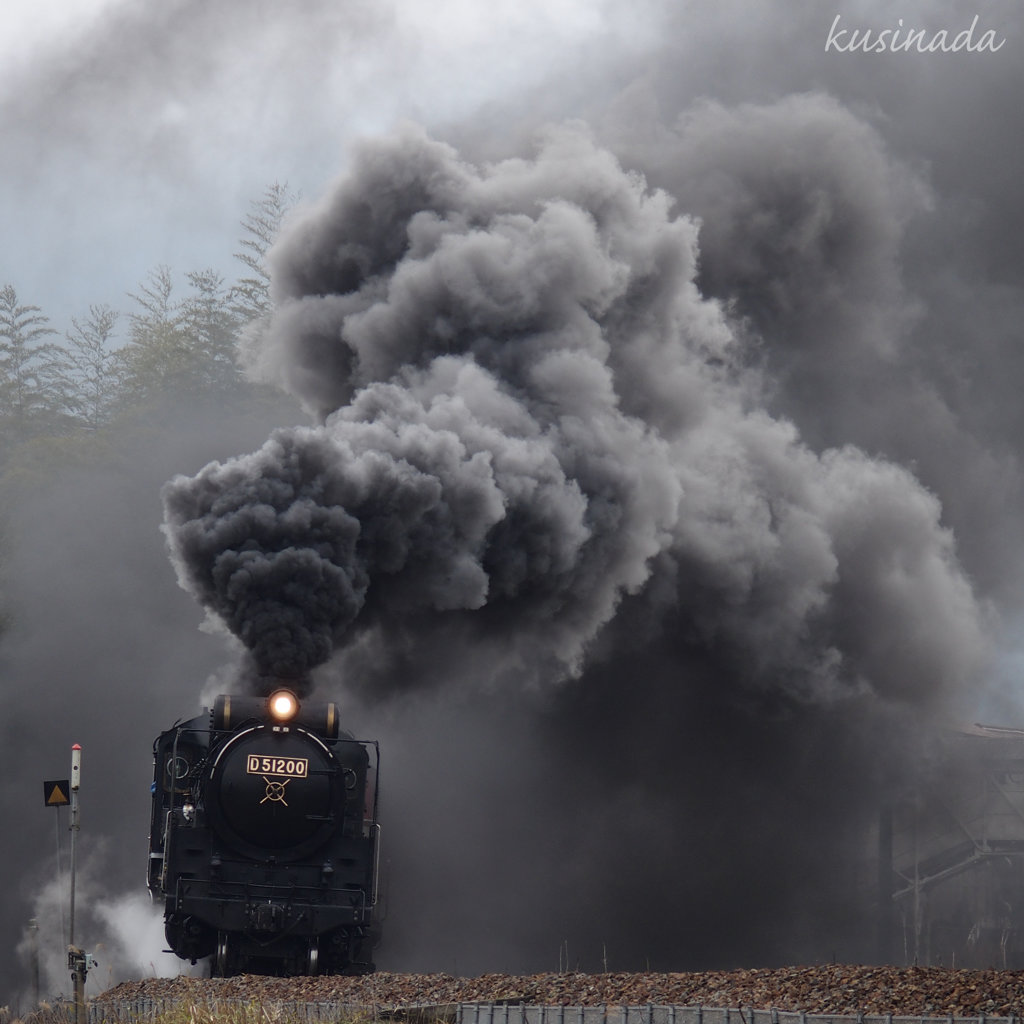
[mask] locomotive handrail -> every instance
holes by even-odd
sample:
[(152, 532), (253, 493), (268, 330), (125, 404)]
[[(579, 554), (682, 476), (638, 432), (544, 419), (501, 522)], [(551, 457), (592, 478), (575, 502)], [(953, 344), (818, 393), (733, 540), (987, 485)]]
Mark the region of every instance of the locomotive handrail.
[(165, 817), (161, 869), (159, 881), (161, 891), (165, 891), (167, 882), (167, 866), (169, 862), (169, 849), (171, 837), (171, 822), (173, 809), (169, 809)]
[(175, 725), (170, 764), (165, 770), (169, 775), (169, 797), (170, 801), (165, 820), (163, 842), (163, 858), (161, 869), (160, 887), (162, 891), (166, 889), (168, 864), (171, 860), (171, 848), (173, 828), (173, 815), (177, 785), (176, 775), (178, 756), (178, 743), (181, 732), (181, 726)]
[(371, 898), (369, 904), (370, 907), (376, 907), (378, 900), (378, 892), (380, 861), (380, 845), (381, 828), (380, 824), (375, 822), (373, 826), (374, 838), (374, 854), (372, 882)]
[[(261, 900), (280, 893), (281, 884), (220, 879), (216, 880), (180, 877), (176, 880), (175, 893), (177, 900), (187, 899), (194, 901), (216, 901), (234, 897), (244, 896), (251, 900)], [(355, 919), (363, 918), (376, 904), (376, 892), (372, 901), (368, 900), (366, 892), (358, 887), (344, 887), (336, 891), (350, 894), (348, 904)], [(288, 889), (289, 899), (302, 905), (322, 907), (318, 899), (321, 891), (319, 886), (290, 883)], [(358, 896), (358, 902), (351, 901), (351, 896)]]

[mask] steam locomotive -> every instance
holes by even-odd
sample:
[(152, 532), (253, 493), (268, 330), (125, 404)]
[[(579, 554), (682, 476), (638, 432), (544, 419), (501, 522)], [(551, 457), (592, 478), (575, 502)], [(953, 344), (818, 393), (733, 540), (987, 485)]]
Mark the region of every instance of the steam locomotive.
[(245, 972), (267, 974), (368, 973), (375, 969), (369, 957), (377, 937), (376, 907), (379, 845), (377, 814), (379, 747), (340, 731), (336, 704), (302, 705), (289, 689), (279, 689), (267, 698), (220, 695), (211, 709), (162, 733), (155, 741), (148, 883), (154, 900), (164, 900), (165, 933), (171, 951), (193, 963), (211, 956), (211, 974), (223, 977)]

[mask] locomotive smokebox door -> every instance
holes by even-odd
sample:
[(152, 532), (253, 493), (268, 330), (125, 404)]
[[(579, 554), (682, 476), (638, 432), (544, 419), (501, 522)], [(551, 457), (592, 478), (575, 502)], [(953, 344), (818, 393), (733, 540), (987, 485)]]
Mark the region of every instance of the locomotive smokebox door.
[(292, 859), (305, 856), (327, 842), (344, 813), (344, 789), (333, 766), (330, 750), (320, 741), (304, 732), (279, 732), (264, 724), (241, 731), (222, 748), (210, 771), (208, 812), (214, 828), (229, 846), (255, 859)]

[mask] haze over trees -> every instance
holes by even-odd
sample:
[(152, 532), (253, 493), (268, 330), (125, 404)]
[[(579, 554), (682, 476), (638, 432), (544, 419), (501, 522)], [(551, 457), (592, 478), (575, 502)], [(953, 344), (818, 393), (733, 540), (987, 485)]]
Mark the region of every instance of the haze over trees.
[(166, 266), (158, 266), (126, 293), (125, 309), (91, 304), (61, 332), (34, 298), (20, 293), (15, 282), (0, 282), (0, 636), (9, 612), (3, 597), (3, 549), (14, 542), (7, 519), (11, 500), (19, 488), (46, 478), (59, 467), (101, 457), (121, 437), (126, 437), (143, 422), (166, 408), (243, 406), (264, 401), (265, 391), (245, 380), (236, 360), (236, 343), (243, 327), (268, 315), (271, 307), (265, 257), (294, 198), (285, 185), (274, 183), (252, 205), (241, 225), (243, 231), (235, 256), (244, 268), (238, 281), (228, 282), (214, 269), (188, 271), (181, 277)]

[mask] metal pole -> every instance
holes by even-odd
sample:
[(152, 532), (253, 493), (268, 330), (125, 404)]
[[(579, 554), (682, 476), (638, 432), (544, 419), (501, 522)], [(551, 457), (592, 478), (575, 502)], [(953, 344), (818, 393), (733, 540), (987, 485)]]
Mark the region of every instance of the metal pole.
[(69, 946), (74, 947), (76, 868), (76, 858), (77, 836), (79, 829), (79, 812), (78, 793), (80, 784), (81, 766), (81, 748), (79, 744), (74, 744), (72, 748), (72, 758), (70, 788), (71, 805), (70, 874), (70, 905)]
[[(59, 804), (55, 809), (57, 861), (57, 874), (61, 884), (63, 884), (63, 862), (61, 838), (61, 826), (62, 818), (61, 807)], [(65, 929), (65, 908), (62, 901), (59, 901), (60, 915), (60, 936), (63, 937)]]
[(30, 949), (33, 1002), (34, 1009), (40, 1006), (40, 968), (38, 923), (36, 919), (32, 919), (29, 923)]
[(84, 992), (88, 961), (83, 951), (75, 946), (74, 937), (75, 909), (76, 859), (77, 834), (79, 830), (79, 809), (78, 796), (81, 772), (81, 746), (75, 743), (72, 748), (72, 757), (70, 787), (71, 791), (71, 848), (70, 861), (71, 871), (68, 963), (73, 984), (76, 1024), (87, 1024), (87, 1016)]

